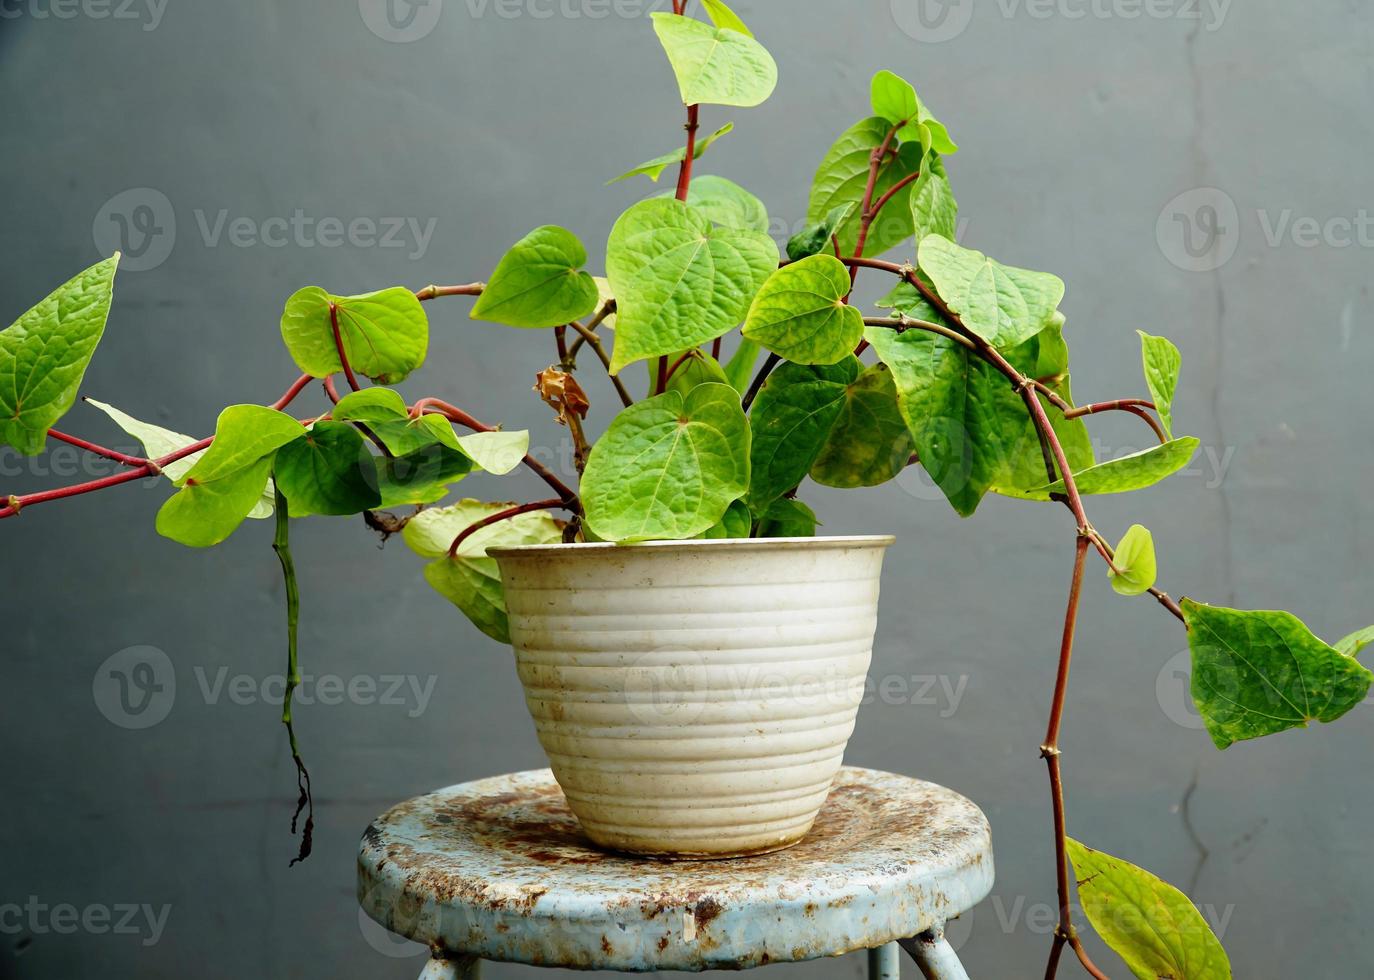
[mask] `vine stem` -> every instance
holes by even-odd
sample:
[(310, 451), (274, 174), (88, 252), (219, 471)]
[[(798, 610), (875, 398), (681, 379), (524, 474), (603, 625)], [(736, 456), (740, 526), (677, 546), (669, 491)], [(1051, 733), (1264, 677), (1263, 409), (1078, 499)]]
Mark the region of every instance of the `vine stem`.
[[(0, 519), (10, 518), (19, 514), (23, 508), (51, 501), (85, 494), (160, 474), (165, 466), (207, 448), (213, 441), (213, 437), (208, 437), (157, 459), (143, 461), (121, 473), (80, 484), (22, 495), (11, 495), (5, 498), (6, 505), (0, 508)], [(287, 407), (313, 379), (308, 375), (302, 375), (271, 407), (279, 411)]]
[(758, 373), (743, 399), (742, 405), (743, 411), (748, 412), (768, 377), (782, 360), (780, 356), (771, 352)]
[(436, 298), (450, 296), (480, 296), (486, 288), (486, 282), (475, 282), (467, 284), (444, 286), (430, 285), (415, 292), (416, 298), (422, 302), (428, 301)]
[[(893, 142), (900, 127), (894, 126), (889, 131), (881, 144), (870, 156), (870, 166), (860, 212), (860, 224), (856, 239), (854, 259), (862, 258), (870, 228), (876, 216), (877, 211), (873, 206), (877, 182)], [(857, 268), (851, 266), (851, 290), (857, 279)]]
[[(685, 203), (688, 199), (695, 155), (696, 134), (699, 126), (699, 105), (687, 105), (686, 142), (684, 157), (680, 165), (675, 195), (677, 200)], [(665, 393), (670, 375), (668, 355), (663, 355), (658, 359), (654, 393), (661, 394)], [(682, 14), (685, 9), (685, 1), (680, 3), (675, 0), (674, 7), (676, 13)]]
[[(611, 361), (600, 340), (594, 332), (594, 327), (589, 328), (574, 320), (569, 324), (579, 335), (578, 340), (569, 348), (567, 358), (570, 368), (575, 368), (578, 348), (584, 343), (592, 348), (605, 368), (613, 386), (624, 406), (629, 408), (635, 402), (618, 376), (610, 373)], [(602, 314), (593, 324), (599, 325), (606, 314)]]
[(561, 508), (572, 509), (568, 500), (560, 498), (551, 499), (515, 506), (483, 519), (467, 527), (455, 537), (448, 551), (449, 559), (455, 558), (460, 547), (471, 537), (478, 532), (495, 524), (532, 512)]
[(288, 659), (281, 719), (287, 731), (292, 758), (297, 770), (298, 801), (291, 823), (291, 832), (295, 834), (302, 811), (306, 813), (298, 855), (290, 863), (291, 867), (306, 859), (312, 851), (313, 821), (313, 799), (310, 783), (310, 775), (303, 761), (295, 733), (292, 714), (293, 696), (301, 681), (298, 656), (299, 588), (290, 545), (288, 504), (280, 488), (275, 488), (275, 533), (273, 547), (282, 567), (286, 599)]
[(48, 429), (48, 435), (63, 442), (121, 464), (134, 467), (145, 466), (151, 461), (147, 458), (134, 457), (87, 441), (78, 437), (67, 434), (54, 429)]

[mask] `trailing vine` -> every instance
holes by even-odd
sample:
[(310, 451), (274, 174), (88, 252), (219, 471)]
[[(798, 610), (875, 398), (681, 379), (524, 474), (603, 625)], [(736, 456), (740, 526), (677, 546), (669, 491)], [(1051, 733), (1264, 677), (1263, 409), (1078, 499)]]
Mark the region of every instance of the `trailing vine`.
[[(987, 493), (1063, 505), (1073, 520), (1074, 548), (1049, 715), (1039, 752), (1048, 774), (1058, 919), (1043, 975), (1055, 977), (1066, 946), (1091, 976), (1105, 977), (1085, 948), (1072, 910), (1075, 893), (1089, 923), (1137, 977), (1229, 978), (1228, 956), (1186, 896), (1138, 867), (1080, 844), (1068, 833), (1061, 739), (1087, 562), (1096, 551), (1119, 594), (1150, 597), (1186, 627), (1193, 658), (1192, 695), (1216, 747), (1340, 717), (1366, 697), (1373, 676), (1355, 658), (1374, 638), (1374, 626), (1328, 646), (1288, 612), (1225, 609), (1172, 598), (1157, 585), (1157, 561), (1149, 530), (1133, 525), (1113, 544), (1088, 518), (1085, 497), (1147, 488), (1188, 465), (1199, 442), (1174, 436), (1172, 408), (1182, 357), (1171, 341), (1140, 333), (1147, 394), (1077, 405), (1070, 392), (1062, 281), (1047, 273), (1006, 266), (956, 241), (958, 211), (945, 162), (960, 148), (904, 78), (882, 70), (871, 84), (872, 113), (838, 137), (815, 174), (806, 226), (779, 255), (762, 200), (724, 177), (694, 175), (695, 164), (733, 123), (699, 138), (703, 106), (756, 107), (774, 91), (778, 66), (723, 0), (703, 0), (710, 23), (686, 16), (684, 0), (652, 21), (676, 76), (686, 114), (684, 145), (625, 173), (655, 180), (676, 164), (676, 189), (630, 206), (609, 234), (603, 279), (586, 272), (587, 250), (572, 231), (546, 224), (514, 243), (485, 282), (339, 295), (308, 286), (285, 301), (281, 336), (301, 374), (274, 404), (228, 406), (210, 437), (194, 439), (89, 401), (145, 447), (141, 458), (53, 428), (72, 406), (110, 311), (118, 254), (77, 275), (0, 334), (0, 428), (0, 441), (35, 455), (50, 437), (123, 466), (120, 473), (83, 483), (4, 498), (0, 519), (19, 517), (35, 506), (162, 475), (176, 490), (157, 514), (158, 532), (193, 548), (219, 544), (250, 518), (273, 518), (287, 610), (286, 695), (281, 712), (298, 781), (292, 833), (304, 816), (297, 862), (310, 855), (314, 799), (293, 723), (300, 604), (289, 534), (295, 517), (359, 515), (385, 539), (397, 534), (426, 561), (425, 579), (492, 639), (509, 642), (507, 613), (490, 546), (501, 544), (814, 535), (817, 516), (800, 498), (807, 481), (840, 488), (878, 486), (920, 465), (962, 517), (971, 516)], [(491, 426), (442, 395), (404, 399), (395, 387), (426, 360), (430, 327), (426, 306), (442, 298), (471, 298), (473, 319), (550, 334), (555, 361), (536, 373), (534, 390), (570, 435), (578, 489), (529, 452), (529, 434)], [(475, 470), (503, 476), (520, 467), (538, 477), (554, 495), (529, 502), (450, 500), (450, 489)], [(1106, 462), (1095, 459), (1084, 420), (1106, 413), (1126, 413), (1148, 426), (1156, 446)], [(599, 438), (588, 434), (595, 404), (578, 378), (588, 349), (600, 364), (619, 404)], [(863, 314), (852, 295), (862, 272), (891, 277), (881, 313)], [(324, 414), (301, 418), (287, 412), (315, 380), (324, 391)], [(909, 241), (917, 243), (911, 262), (874, 258)], [(626, 367), (644, 362), (643, 397), (636, 400)]]

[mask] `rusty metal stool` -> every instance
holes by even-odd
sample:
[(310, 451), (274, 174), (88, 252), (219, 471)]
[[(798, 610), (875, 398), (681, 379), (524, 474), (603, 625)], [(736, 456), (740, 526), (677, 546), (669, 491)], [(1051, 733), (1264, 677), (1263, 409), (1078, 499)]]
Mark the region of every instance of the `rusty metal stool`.
[(968, 980), (943, 933), (944, 922), (970, 909), (990, 892), (994, 876), (988, 822), (974, 803), (943, 787), (897, 775), (845, 766), (810, 835), (798, 845), (773, 854), (717, 861), (667, 862), (610, 854), (587, 843), (548, 769), (469, 782), (401, 803), (369, 825), (360, 846), (358, 892), (363, 911), (392, 932), (429, 945), (434, 952), (421, 980), (472, 980), (481, 960), (618, 971), (737, 969), (830, 956), (868, 948), (871, 979), (897, 978), (899, 942), (930, 980)]

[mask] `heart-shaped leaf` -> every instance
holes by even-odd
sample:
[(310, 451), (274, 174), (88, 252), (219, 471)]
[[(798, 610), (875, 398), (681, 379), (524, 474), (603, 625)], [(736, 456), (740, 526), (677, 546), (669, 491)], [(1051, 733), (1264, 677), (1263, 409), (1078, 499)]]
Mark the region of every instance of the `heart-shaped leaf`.
[(218, 417), (214, 442), (175, 483), (181, 489), (160, 508), (155, 525), (158, 533), (191, 547), (208, 547), (222, 542), (251, 513), (261, 509), (261, 500), (277, 450), (304, 435), (304, 427), (292, 417), (270, 408), (253, 405), (239, 405), (227, 407)]
[[(871, 117), (851, 126), (829, 149), (813, 179), (806, 220), (811, 225), (817, 225), (838, 208), (851, 204), (854, 209), (836, 232), (842, 254), (853, 255), (862, 219), (861, 212), (873, 155), (887, 139), (893, 125), (881, 117)], [(897, 193), (872, 224), (865, 245), (865, 255), (877, 256), (912, 236), (913, 230), (910, 202), (911, 186)], [(893, 157), (881, 168), (872, 199), (878, 201), (899, 181), (919, 171), (923, 152), (917, 143), (892, 147)]]
[(1152, 536), (1146, 527), (1136, 524), (1130, 527), (1112, 553), (1115, 572), (1109, 569), (1108, 574), (1112, 587), (1117, 593), (1127, 596), (1139, 596), (1154, 586), (1157, 576), (1157, 564)]
[(749, 35), (726, 27), (715, 27), (687, 17), (663, 12), (653, 12), (654, 28), (675, 72), (684, 105), (711, 104), (751, 107), (762, 103), (772, 94), (777, 82), (777, 66), (768, 51)]
[(693, 538), (721, 520), (730, 504), (748, 491), (750, 467), (750, 430), (736, 391), (727, 385), (706, 383), (696, 387), (685, 396), (673, 390), (623, 409), (591, 451), (581, 484), (587, 524), (600, 539), (620, 542)]
[(750, 537), (753, 521), (749, 508), (741, 499), (731, 503), (721, 521), (709, 528), (697, 537), (707, 540), (738, 539)]
[(103, 335), (112, 300), (113, 281), (120, 257), (119, 252), (70, 279), (0, 333), (0, 444), (9, 444), (25, 455), (35, 455), (44, 449), (48, 429), (70, 410), (93, 353)]
[(402, 456), (374, 457), (377, 470), (377, 483), (381, 497), (380, 507), (394, 507), (408, 504), (419, 505), (437, 502), (446, 496), (451, 485), (463, 479), (474, 467), (472, 459), (464, 452), (437, 443)]
[(773, 502), (799, 485), (811, 469), (845, 404), (849, 387), (859, 375), (860, 363), (851, 354), (835, 365), (813, 366), (784, 363), (770, 374), (751, 406), (750, 423), (752, 436), (751, 473), (748, 502), (754, 514), (762, 516)]
[(703, 0), (703, 5), (712, 21), (717, 27), (734, 30), (749, 37), (754, 36), (750, 30), (732, 9), (721, 0)]
[(343, 348), (354, 370), (382, 384), (398, 383), (424, 362), (428, 345), (428, 321), (422, 305), (412, 291), (401, 286), (356, 296), (334, 296), (319, 287), (307, 287), (294, 294), (286, 303), (281, 323), (282, 337), (297, 366), (305, 373), (321, 378), (343, 371), (334, 337), (330, 308), (332, 303), (336, 310)]
[(352, 425), (335, 421), (320, 421), (304, 435), (277, 451), (273, 469), (276, 486), (288, 503), (289, 516), (331, 515), (340, 516), (357, 514), (380, 505), (375, 464), (363, 438)]
[(1172, 419), (1171, 408), (1181, 369), (1181, 356), (1177, 347), (1166, 338), (1153, 336), (1141, 331), (1137, 331), (1141, 337), (1143, 362), (1146, 381), (1166, 435), (1172, 439)]
[(1064, 294), (1064, 284), (1057, 276), (1003, 265), (975, 250), (963, 248), (943, 235), (933, 234), (922, 239), (919, 248), (920, 268), (932, 281), (940, 297), (971, 331), (999, 348), (1010, 348), (1023, 343), (1053, 321)]
[(568, 323), (591, 312), (598, 305), (598, 289), (591, 275), (580, 270), (587, 260), (586, 250), (574, 234), (560, 227), (549, 225), (535, 229), (511, 247), (498, 264), (489, 282), (470, 312), (470, 317), (525, 328), (545, 328)]
[(1066, 840), (1067, 852), (1073, 867), (1084, 914), (1105, 943), (1121, 956), (1138, 980), (1232, 980), (1228, 956), (1208, 924), (1186, 895), (1159, 878), (1123, 860), (1089, 848), (1071, 838)]
[[(664, 170), (673, 165), (682, 163), (686, 157), (686, 147), (684, 146), (673, 151), (647, 161), (610, 180), (607, 184), (613, 184), (631, 177), (642, 175), (648, 177), (656, 183)], [(698, 160), (715, 141), (733, 130), (734, 124), (730, 121), (714, 132), (696, 141), (694, 145), (693, 160)]]
[(852, 285), (848, 270), (841, 262), (829, 255), (814, 255), (775, 270), (755, 297), (743, 327), (743, 335), (782, 357), (797, 364), (833, 364), (851, 354), (863, 337), (863, 315), (858, 309), (844, 303)]
[(370, 387), (344, 396), (333, 409), (331, 416), (337, 422), (363, 422), (393, 455), (401, 456), (438, 443), (455, 450), (460, 448), (459, 439), (450, 422), (442, 415), (428, 414), (412, 419), (403, 398), (396, 391), (383, 387)]
[(1208, 606), (1186, 599), (1180, 604), (1188, 626), (1189, 645), (1192, 653), (1191, 695), (1215, 744), (1223, 750), (1235, 742), (1306, 726), (1311, 721), (1332, 722), (1363, 701), (1374, 678), (1368, 669), (1319, 640), (1297, 617), (1283, 611), (1245, 611)]
[(612, 230), (607, 247), (607, 268), (611, 290), (617, 301), (616, 339), (612, 359), (613, 373), (642, 358), (666, 355), (696, 347), (729, 331), (742, 319), (759, 287), (777, 267), (777, 245), (765, 234), (750, 230), (714, 227), (703, 214), (677, 200), (653, 199), (636, 204), (622, 215)]
[(914, 441), (901, 412), (892, 372), (886, 364), (877, 364), (868, 368), (846, 387), (840, 411), (810, 471), (811, 478), (822, 485), (840, 488), (878, 486), (894, 478), (907, 466), (914, 448)]

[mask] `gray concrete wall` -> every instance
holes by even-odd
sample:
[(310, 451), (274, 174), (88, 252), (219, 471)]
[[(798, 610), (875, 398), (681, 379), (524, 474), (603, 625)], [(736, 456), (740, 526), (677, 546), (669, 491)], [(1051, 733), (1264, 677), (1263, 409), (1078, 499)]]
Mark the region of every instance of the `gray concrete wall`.
[[(755, 189), (787, 228), (802, 220), (810, 175), (832, 137), (866, 112), (868, 76), (883, 66), (909, 76), (964, 146), (949, 165), (974, 247), (1064, 276), (1079, 398), (1139, 393), (1137, 327), (1174, 337), (1185, 357), (1178, 428), (1202, 437), (1206, 451), (1190, 472), (1137, 499), (1092, 501), (1096, 523), (1114, 534), (1136, 519), (1155, 530), (1166, 589), (1217, 602), (1292, 609), (1331, 639), (1371, 621), (1371, 230), (1351, 227), (1372, 205), (1374, 6), (1272, 3), (959, 0), (916, 17), (915, 1), (737, 3), (781, 64), (780, 90), (762, 110), (704, 110), (703, 124), (738, 123), (702, 165)], [(194, 433), (208, 432), (222, 404), (274, 398), (295, 375), (275, 326), (286, 295), (308, 283), (342, 292), (483, 278), (509, 242), (542, 222), (575, 228), (596, 256), (615, 217), (648, 188), (603, 180), (676, 144), (681, 132), (674, 85), (638, 0), (431, 0), (403, 42), (377, 18), (381, 2), (2, 0), (0, 26), (5, 202), (0, 231), (0, 318), (6, 322), (110, 246), (117, 213), (133, 226), (109, 331), (82, 390), (143, 418)], [(297, 711), (319, 803), (315, 857), (288, 871), (292, 774), (276, 711), (260, 687), (282, 669), (282, 597), (267, 525), (251, 525), (215, 552), (190, 552), (152, 533), (165, 488), (129, 488), (32, 510), (1, 527), (6, 840), (0, 862), (0, 977), (411, 977), (422, 961), (361, 929), (353, 898), (354, 844), (370, 817), (396, 800), (445, 783), (543, 764), (506, 650), (486, 640), (423, 584), (418, 559), (352, 521), (315, 521), (299, 530), (305, 670), (360, 684), (398, 674), (431, 693), (381, 705), (362, 695)], [(1364, 927), (1371, 886), (1369, 714), (1217, 753), (1195, 723), (1180, 672), (1184, 635), (1153, 603), (1116, 598), (1097, 566), (1089, 579), (1064, 744), (1072, 834), (1183, 885), (1219, 919), (1238, 977), (1353, 977), (1374, 973)], [(992, 820), (997, 846), (997, 894), (953, 930), (975, 977), (1038, 976), (1052, 926), (1053, 879), (1041, 741), (1070, 561), (1072, 530), (1064, 512), (996, 498), (965, 523), (914, 477), (866, 493), (809, 492), (830, 533), (894, 531), (873, 672), (894, 686), (862, 711), (849, 760), (944, 782), (978, 800)], [(408, 391), (440, 394), (511, 426), (534, 428), (541, 452), (559, 444), (528, 385), (552, 354), (538, 335), (472, 323), (460, 301), (434, 307), (432, 357)], [(256, 236), (298, 212), (312, 219), (413, 218), (433, 236), (393, 249), (359, 241), (328, 248), (314, 235), (274, 248)], [(157, 666), (162, 721), (140, 730), (110, 701), (109, 670)], [(107, 472), (64, 451), (48, 462), (6, 454), (3, 492), (22, 492)], [(162, 929), (102, 930), (98, 911), (128, 904), (168, 910)], [(1106, 453), (1145, 445), (1130, 418), (1094, 425)], [(861, 957), (775, 970), (779, 977), (859, 976)], [(65, 426), (128, 447), (95, 410), (79, 406)], [(506, 497), (534, 491), (526, 480), (466, 483), (472, 495)], [(59, 904), (98, 912), (72, 931)], [(534, 977), (527, 967), (492, 966), (492, 978)]]

